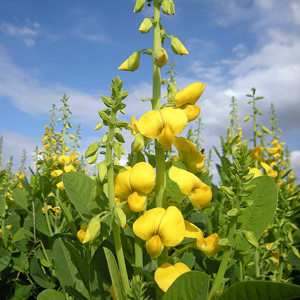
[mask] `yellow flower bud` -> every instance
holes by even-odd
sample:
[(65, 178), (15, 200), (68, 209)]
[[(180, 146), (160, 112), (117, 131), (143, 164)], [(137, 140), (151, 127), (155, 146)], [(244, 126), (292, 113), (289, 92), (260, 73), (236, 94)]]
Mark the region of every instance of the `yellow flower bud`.
[(168, 55), (165, 49), (161, 47), (155, 54), (155, 56), (154, 54), (155, 60), (156, 62), (159, 67), (163, 67), (168, 61)]
[(122, 63), (120, 67), (117, 69), (127, 71), (132, 71), (132, 72), (139, 68), (140, 60), (140, 52), (134, 52), (126, 61)]
[(62, 181), (56, 184), (56, 185), (59, 189), (64, 190), (64, 186)]
[(148, 141), (148, 138), (144, 136), (140, 133), (138, 132), (135, 136), (134, 142), (132, 143), (131, 148), (134, 152), (140, 152), (144, 148)]
[(219, 235), (216, 233), (215, 233), (203, 239), (202, 249), (201, 250), (206, 256), (211, 257), (221, 249), (221, 247), (218, 243)]
[(152, 22), (149, 18), (145, 18), (141, 24), (139, 28), (139, 31), (144, 34), (148, 33), (150, 30), (152, 26)]
[(59, 206), (57, 206), (51, 209), (53, 210), (56, 214), (58, 214), (62, 211), (60, 207)]
[(189, 54), (187, 50), (178, 38), (174, 37), (172, 37), (171, 40), (171, 45), (172, 51), (176, 54), (182, 55), (186, 55)]
[(133, 12), (137, 13), (141, 11), (145, 8), (145, 0), (136, 0), (136, 1), (135, 5), (134, 10)]

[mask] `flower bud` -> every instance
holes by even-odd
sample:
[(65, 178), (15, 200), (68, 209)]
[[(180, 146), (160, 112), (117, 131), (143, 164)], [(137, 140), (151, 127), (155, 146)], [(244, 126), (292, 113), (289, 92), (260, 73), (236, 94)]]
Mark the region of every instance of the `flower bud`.
[(149, 18), (145, 18), (141, 24), (139, 28), (139, 31), (144, 34), (145, 34), (149, 32), (152, 26), (152, 23), (150, 19)]
[(165, 49), (161, 47), (155, 54), (155, 56), (154, 54), (155, 60), (156, 62), (159, 67), (163, 67), (168, 61), (168, 55)]
[(99, 236), (101, 227), (100, 218), (100, 214), (92, 218), (87, 229), (85, 236), (82, 242), (83, 242), (83, 244), (88, 242), (90, 241), (94, 242), (93, 241)]
[(132, 143), (131, 148), (134, 152), (139, 152), (144, 149), (144, 148), (148, 141), (148, 138), (144, 136), (140, 133), (138, 132), (135, 136), (134, 142)]
[(216, 233), (215, 233), (203, 239), (202, 249), (201, 250), (207, 257), (211, 257), (221, 249), (221, 247), (218, 243), (218, 239), (220, 239), (219, 235)]
[(176, 54), (182, 55), (186, 55), (189, 54), (187, 50), (178, 38), (174, 37), (171, 38), (171, 43), (172, 51)]
[(140, 52), (134, 52), (126, 61), (122, 63), (120, 67), (117, 69), (127, 71), (132, 71), (132, 72), (139, 68), (140, 58)]
[(141, 11), (145, 8), (145, 0), (136, 0), (136, 1), (135, 5), (134, 10), (133, 12), (137, 13)]
[(164, 14), (170, 15), (170, 14), (174, 15), (175, 13), (175, 6), (172, 0), (163, 0), (163, 2), (161, 6)]
[(126, 226), (126, 216), (124, 212), (121, 207), (117, 206), (116, 206), (114, 210), (114, 216), (116, 221), (119, 226), (123, 228), (124, 227)]

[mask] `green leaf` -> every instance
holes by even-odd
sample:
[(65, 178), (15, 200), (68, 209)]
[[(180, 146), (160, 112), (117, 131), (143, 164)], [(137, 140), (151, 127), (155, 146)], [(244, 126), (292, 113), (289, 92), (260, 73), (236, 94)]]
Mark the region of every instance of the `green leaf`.
[(43, 291), (38, 295), (37, 300), (47, 300), (51, 299), (60, 300), (65, 300), (65, 295), (53, 289), (47, 289)]
[(116, 297), (119, 300), (124, 300), (127, 298), (126, 297), (123, 290), (121, 277), (120, 274), (117, 264), (117, 263), (113, 254), (108, 248), (103, 248), (104, 250), (108, 266), (110, 275), (114, 289)]
[[(12, 196), (14, 200), (18, 205), (26, 210), (27, 210), (28, 206), (27, 203), (27, 199), (28, 193), (25, 191), (18, 189), (16, 189), (12, 191)], [(1, 216), (1, 212), (0, 214)]]
[(85, 158), (87, 158), (93, 156), (97, 151), (101, 143), (102, 142), (94, 142), (93, 144), (89, 146), (87, 150), (86, 149)]
[(12, 243), (15, 243), (23, 239), (27, 236), (34, 238), (34, 235), (28, 230), (27, 230), (23, 227), (19, 229), (14, 235), (12, 241)]
[(295, 285), (283, 283), (262, 281), (249, 281), (245, 282), (240, 282), (233, 285), (220, 296), (215, 300), (288, 300), (295, 299), (300, 297), (300, 287)]
[[(274, 216), (277, 204), (277, 188), (273, 180), (268, 176), (261, 176), (253, 179), (250, 183), (256, 185), (256, 187), (250, 195), (246, 197), (242, 198), (242, 201), (246, 201), (250, 200), (254, 201), (252, 205), (246, 208), (243, 212), (243, 214), (238, 217), (237, 224), (237, 229), (247, 230), (253, 232), (256, 239), (258, 241), (262, 234), (272, 220)], [(237, 259), (247, 252), (251, 246), (244, 237), (240, 235), (236, 235), (235, 240), (236, 252), (234, 256)], [(232, 265), (235, 261), (234, 259), (230, 265)]]
[(46, 277), (41, 268), (39, 264), (36, 259), (33, 258), (30, 263), (30, 274), (31, 276), (38, 285), (44, 288), (48, 288), (50, 289), (55, 287), (55, 284), (51, 283), (47, 277)]
[(231, 209), (231, 210), (227, 212), (227, 216), (235, 216), (240, 212), (235, 208)]
[[(76, 254), (74, 254), (76, 250), (71, 253), (65, 242), (61, 238), (57, 238), (53, 245), (53, 256), (55, 263), (55, 272), (58, 279), (63, 289), (66, 291), (74, 293), (73, 289), (77, 290), (80, 294), (84, 296), (85, 298), (90, 299), (89, 292), (86, 288), (85, 283), (87, 278), (82, 278), (83, 274), (78, 269), (80, 263)], [(73, 258), (76, 257), (76, 259)], [(81, 266), (83, 268), (85, 267)]]
[(90, 277), (89, 275), (90, 283), (90, 291), (92, 300), (99, 300), (106, 299), (110, 294), (109, 289), (110, 291), (111, 281), (108, 266), (106, 261), (105, 254), (103, 249), (104, 247), (108, 248), (113, 251), (114, 247), (106, 238), (100, 245), (95, 252), (92, 258), (90, 265)]
[(44, 234), (48, 236), (50, 236), (51, 235), (46, 221), (45, 215), (42, 211), (43, 206), (42, 202), (38, 199), (34, 199), (30, 202), (33, 202), (33, 206), (31, 205), (30, 205), (32, 209), (35, 209), (33, 211), (29, 211), (24, 223), (24, 228), (32, 232), (34, 227), (39, 231)]
[(0, 217), (4, 217), (6, 204), (5, 197), (1, 195), (0, 196)]
[(92, 218), (92, 216), (88, 209), (88, 205), (91, 200), (91, 197), (95, 184), (94, 180), (83, 174), (75, 172), (70, 172), (63, 174), (62, 179), (65, 189), (71, 201), (80, 215), (83, 220), (89, 223)]
[(208, 290), (210, 277), (206, 274), (198, 271), (190, 271), (179, 276), (168, 289), (163, 298), (163, 300), (182, 300), (180, 299), (189, 300), (206, 300), (208, 295)]
[(44, 198), (46, 198), (48, 196), (52, 189), (52, 184), (50, 180), (45, 176), (41, 176), (39, 180), (42, 193), (43, 193)]
[(9, 251), (1, 247), (0, 250), (0, 272), (6, 268), (9, 264), (11, 259), (11, 255)]

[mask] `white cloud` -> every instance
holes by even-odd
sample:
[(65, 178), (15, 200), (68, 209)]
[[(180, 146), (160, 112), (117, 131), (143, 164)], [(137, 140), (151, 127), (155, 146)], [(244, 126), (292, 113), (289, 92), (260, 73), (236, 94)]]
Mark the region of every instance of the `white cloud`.
[(13, 36), (36, 36), (38, 35), (37, 31), (31, 29), (27, 27), (19, 27), (12, 24), (8, 22), (4, 21), (3, 20), (0, 26), (0, 30), (4, 32), (5, 34)]
[(292, 151), (291, 154), (291, 161), (293, 168), (294, 176), (298, 179), (298, 183), (299, 183), (300, 177), (300, 151)]
[(27, 46), (30, 46), (28, 47), (35, 45), (36, 42), (32, 39), (24, 39), (25, 42)]

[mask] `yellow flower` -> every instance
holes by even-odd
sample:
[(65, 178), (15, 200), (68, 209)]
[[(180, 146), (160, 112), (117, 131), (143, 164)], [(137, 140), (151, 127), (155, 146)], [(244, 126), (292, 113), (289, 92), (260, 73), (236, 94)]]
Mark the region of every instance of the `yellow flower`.
[(56, 184), (56, 185), (59, 189), (64, 190), (64, 186), (62, 181)]
[(186, 265), (180, 262), (176, 263), (174, 266), (169, 263), (165, 263), (163, 264), (155, 271), (154, 278), (159, 287), (160, 287), (165, 293), (172, 284), (180, 275), (185, 273), (191, 271)]
[(62, 211), (60, 207), (59, 206), (57, 206), (51, 209), (53, 210), (56, 214), (58, 214)]
[(261, 176), (261, 173), (259, 169), (255, 168), (251, 168), (250, 167), (249, 172), (248, 174), (252, 174), (253, 173), (254, 174), (253, 178)]
[(133, 230), (136, 235), (143, 240), (147, 242), (146, 247), (152, 259), (161, 253), (164, 247), (164, 246), (169, 247), (178, 245), (182, 241), (184, 237), (185, 230), (185, 226), (183, 217), (181, 213), (177, 208), (173, 206), (169, 206), (166, 210), (164, 208), (158, 207), (147, 211), (134, 222), (133, 226)]
[[(47, 205), (47, 211), (50, 209), (52, 209), (52, 205)], [(45, 209), (46, 208), (42, 207), (42, 212), (45, 213)]]
[(52, 144), (55, 145), (57, 144), (57, 140), (53, 138), (54, 139), (51, 139)]
[(177, 149), (178, 150), (179, 160), (183, 162), (189, 172), (196, 173), (200, 171), (204, 166), (204, 157), (202, 153), (197, 149), (195, 145), (188, 140), (182, 137), (175, 137), (175, 140), (174, 145)]
[(277, 153), (279, 153), (277, 152), (281, 149), (278, 147), (272, 147), (274, 148), (267, 147), (266, 150), (269, 156), (271, 156)]
[(204, 237), (203, 244), (201, 250), (207, 257), (211, 257), (221, 249), (221, 247), (218, 243), (219, 235), (216, 233), (215, 233), (205, 238)]
[(255, 160), (259, 158), (259, 156), (260, 158), (263, 152), (263, 148), (260, 144), (260, 146), (256, 147), (255, 148), (251, 150), (250, 155), (250, 157), (253, 159), (251, 160)]
[(47, 149), (49, 148), (50, 144), (48, 142), (44, 144), (44, 148)]
[(8, 225), (7, 224), (6, 229), (10, 230), (12, 227), (12, 225)]
[(190, 122), (194, 120), (200, 115), (201, 107), (197, 105), (192, 105), (186, 104), (180, 107), (180, 109), (184, 111), (186, 114), (188, 118), (188, 122)]
[(205, 184), (197, 177), (193, 174), (185, 170), (172, 166), (169, 171), (169, 175), (170, 179), (174, 181), (178, 184), (180, 189), (183, 194), (187, 195), (192, 204), (196, 210), (200, 210), (205, 207), (209, 204), (212, 198), (212, 192), (210, 187)]
[[(72, 148), (70, 148), (66, 146), (65, 148), (65, 152), (67, 152)], [(73, 136), (74, 139), (74, 136), (72, 135), (71, 134), (70, 137), (71, 139), (71, 136)]]
[(65, 172), (70, 172), (71, 171), (76, 172), (76, 171), (73, 165), (71, 164), (68, 165), (64, 167)]
[(185, 237), (191, 238), (195, 238), (194, 242), (193, 243), (193, 247), (202, 251), (207, 257), (211, 257), (221, 249), (221, 246), (219, 246), (217, 240), (221, 237), (216, 233), (215, 233), (211, 235), (206, 238), (204, 238), (202, 231), (196, 226), (193, 224), (187, 221), (185, 221)]
[(62, 170), (56, 170), (51, 172), (51, 176), (54, 177), (60, 176), (63, 172)]
[(277, 171), (272, 169), (268, 164), (262, 162), (261, 165), (265, 170), (268, 176), (269, 176), (273, 179), (277, 177), (278, 176), (278, 172)]
[(206, 85), (200, 82), (196, 82), (188, 86), (182, 90), (178, 92), (175, 96), (175, 103), (176, 107), (180, 107), (186, 104), (194, 105), (200, 97), (202, 94), (206, 86)]
[(76, 155), (73, 151), (70, 155), (70, 159), (73, 161), (76, 161), (78, 157), (78, 155)]
[(77, 233), (77, 238), (80, 240), (78, 241), (83, 241), (86, 233), (84, 230), (80, 229)]
[(70, 156), (62, 155), (59, 157), (58, 158), (58, 159), (61, 165), (62, 164), (69, 164), (70, 162), (70, 158), (71, 160)]
[(24, 173), (20, 175), (19, 178), (21, 180), (25, 178), (25, 174)]
[(141, 162), (136, 164), (133, 168), (127, 167), (127, 171), (117, 174), (115, 178), (115, 196), (122, 199), (127, 199), (130, 209), (135, 212), (144, 211), (147, 198), (147, 194), (150, 193), (155, 185), (155, 172), (152, 166), (145, 162)]
[(187, 124), (188, 120), (187, 115), (181, 110), (168, 107), (158, 111), (149, 111), (141, 117), (137, 124), (138, 130), (145, 136), (149, 138), (157, 138), (160, 143), (164, 145), (169, 150), (174, 140), (174, 136), (182, 132)]

